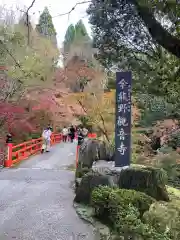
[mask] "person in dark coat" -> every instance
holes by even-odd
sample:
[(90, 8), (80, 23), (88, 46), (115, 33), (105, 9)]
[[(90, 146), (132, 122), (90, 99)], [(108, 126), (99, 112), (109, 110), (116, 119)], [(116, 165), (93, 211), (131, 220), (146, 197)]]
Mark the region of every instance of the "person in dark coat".
[(79, 128), (77, 132), (78, 136), (78, 146), (79, 146), (83, 143), (84, 139), (84, 137), (83, 132), (81, 128)]
[(72, 143), (75, 137), (75, 129), (72, 125), (69, 130), (70, 132), (70, 137)]

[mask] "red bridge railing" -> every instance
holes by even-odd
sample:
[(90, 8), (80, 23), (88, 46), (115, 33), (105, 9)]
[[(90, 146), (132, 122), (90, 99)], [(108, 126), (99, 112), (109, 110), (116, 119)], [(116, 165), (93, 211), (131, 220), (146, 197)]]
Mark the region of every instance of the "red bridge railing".
[[(29, 141), (17, 145), (13, 145), (13, 143), (8, 143), (7, 150), (7, 157), (4, 164), (5, 167), (10, 167), (14, 164), (26, 159), (30, 156), (38, 153), (41, 151), (42, 143), (42, 138), (37, 138), (39, 139), (33, 139)], [(52, 134), (51, 139), (51, 145), (61, 142), (62, 138), (62, 134), (60, 133), (56, 133), (58, 134)]]
[[(11, 167), (12, 165), (17, 163), (28, 158), (29, 156), (37, 154), (41, 151), (43, 140), (42, 138), (37, 138), (39, 139), (33, 139), (29, 141), (27, 141), (17, 145), (13, 145), (13, 143), (8, 143), (7, 146), (7, 156), (5, 161), (4, 164), (5, 167)], [(51, 137), (51, 145), (53, 145), (62, 141), (62, 134), (60, 133), (53, 133)], [(78, 155), (80, 146), (77, 146), (76, 155), (76, 167), (78, 163)], [(95, 138), (97, 137), (95, 133), (89, 133), (88, 136), (88, 138)], [(75, 136), (75, 139), (77, 139), (77, 133)]]

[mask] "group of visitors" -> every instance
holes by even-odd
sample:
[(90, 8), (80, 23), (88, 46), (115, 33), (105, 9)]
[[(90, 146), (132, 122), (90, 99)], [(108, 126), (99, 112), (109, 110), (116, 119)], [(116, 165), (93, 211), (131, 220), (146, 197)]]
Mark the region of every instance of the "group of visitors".
[(69, 138), (72, 143), (75, 137), (76, 129), (72, 124), (71, 126), (67, 128), (65, 125), (64, 128), (62, 130), (62, 138), (63, 142), (66, 142), (68, 139)]
[(68, 139), (69, 138), (71, 142), (73, 142), (75, 137), (75, 134), (77, 134), (78, 140), (78, 142), (84, 139), (87, 135), (88, 134), (88, 130), (84, 127), (81, 126), (75, 127), (71, 125), (68, 129), (65, 125), (64, 128), (62, 130), (63, 142), (66, 142)]
[[(77, 133), (77, 137), (78, 145), (81, 145), (84, 139), (88, 134), (88, 130), (84, 127), (80, 126), (79, 127), (75, 127), (72, 125), (69, 127), (64, 126), (64, 128), (62, 130), (62, 138), (63, 142), (67, 142), (67, 141), (69, 138), (72, 143), (74, 141), (76, 133)], [(51, 141), (52, 129), (52, 128), (49, 124), (48, 127), (44, 129), (42, 135), (43, 141), (42, 148), (41, 152), (43, 153), (45, 152), (49, 152), (50, 148)]]

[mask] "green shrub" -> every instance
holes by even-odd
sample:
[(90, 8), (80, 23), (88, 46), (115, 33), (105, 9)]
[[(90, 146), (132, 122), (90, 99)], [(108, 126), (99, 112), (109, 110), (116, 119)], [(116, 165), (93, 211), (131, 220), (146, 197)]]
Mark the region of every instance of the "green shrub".
[(173, 133), (170, 138), (168, 142), (168, 146), (172, 147), (173, 149), (177, 149), (175, 148), (180, 147), (180, 132), (175, 132), (177, 133)]
[(155, 203), (150, 207), (149, 211), (146, 212), (143, 217), (145, 222), (146, 223), (151, 224), (152, 227), (161, 232), (165, 232), (174, 240), (179, 240), (180, 238), (180, 206), (179, 208), (180, 201), (173, 201), (175, 202), (167, 203)]
[(126, 204), (131, 204), (139, 210), (140, 214), (142, 214), (149, 209), (150, 205), (156, 200), (149, 196), (144, 193), (132, 190), (118, 189), (115, 192), (115, 194), (117, 194), (119, 201), (119, 203)]
[(131, 204), (139, 210), (140, 214), (142, 214), (149, 209), (150, 206), (155, 200), (149, 196), (144, 193), (132, 190), (121, 189), (117, 188), (111, 188), (102, 186), (93, 190), (92, 197), (92, 204), (96, 210), (96, 214), (104, 214), (104, 213), (109, 211), (109, 207), (115, 207), (115, 205), (120, 205), (122, 206)]
[(167, 145), (165, 145), (160, 148), (158, 150), (159, 153), (167, 154), (172, 152), (173, 150), (173, 148)]
[(165, 155), (159, 156), (157, 156), (153, 161), (154, 166), (158, 167), (156, 168), (161, 168), (165, 170), (167, 174), (169, 180), (175, 180), (177, 176), (178, 172), (177, 174), (176, 163), (179, 158), (179, 155), (177, 153), (173, 152)]
[(164, 232), (160, 233), (148, 224), (142, 222), (141, 219), (142, 213), (149, 209), (150, 206), (155, 200), (143, 193), (130, 190), (119, 189), (115, 188), (103, 187), (99, 187), (93, 190), (92, 195), (91, 203), (95, 211), (95, 216), (110, 227), (113, 233), (117, 236), (116, 239), (134, 239), (141, 240), (139, 239), (146, 240), (170, 240)]
[(174, 109), (174, 105), (172, 104), (167, 103), (167, 101), (162, 97), (154, 97), (154, 95), (144, 94), (138, 94), (138, 96), (136, 96), (136, 101), (137, 107), (141, 110), (141, 114), (139, 122), (140, 125), (146, 127), (152, 126), (155, 122), (159, 120), (163, 120), (171, 116)]
[(128, 208), (120, 208), (114, 225), (114, 230), (118, 236), (119, 240), (123, 238), (119, 238), (121, 237), (125, 237), (122, 239), (146, 240), (170, 240), (169, 235), (164, 232), (160, 232), (152, 227), (150, 224), (146, 224), (142, 222), (140, 218), (138, 216), (138, 211), (134, 206), (130, 205), (129, 204)]
[(102, 186), (95, 188), (92, 192), (91, 200), (91, 204), (94, 208), (95, 212), (95, 216), (96, 216), (103, 220), (108, 220), (109, 216), (109, 197), (111, 193), (113, 190), (113, 188), (110, 188), (106, 186)]

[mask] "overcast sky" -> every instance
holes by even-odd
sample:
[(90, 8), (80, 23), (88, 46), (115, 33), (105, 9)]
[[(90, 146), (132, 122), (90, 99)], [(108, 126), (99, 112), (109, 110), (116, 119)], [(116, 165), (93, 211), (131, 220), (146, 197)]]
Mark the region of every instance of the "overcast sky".
[[(69, 16), (69, 18), (68, 19), (68, 15), (58, 17), (54, 17), (60, 14), (65, 13), (70, 11), (75, 5), (77, 3), (81, 1), (82, 0), (36, 0), (30, 12), (30, 16), (32, 16), (32, 22), (37, 23), (39, 16), (42, 12), (45, 6), (47, 6), (53, 18), (53, 22), (56, 29), (57, 34), (57, 38), (59, 46), (61, 46), (64, 39), (64, 36), (67, 28), (70, 23), (74, 24), (80, 19), (82, 19), (90, 35), (90, 25), (88, 24), (88, 20), (86, 12), (87, 6), (88, 8), (88, 3), (84, 4), (78, 5), (75, 9)], [(6, 5), (6, 8), (17, 7), (20, 9), (26, 9), (26, 7), (30, 6), (32, 0), (0, 0), (0, 5)]]

